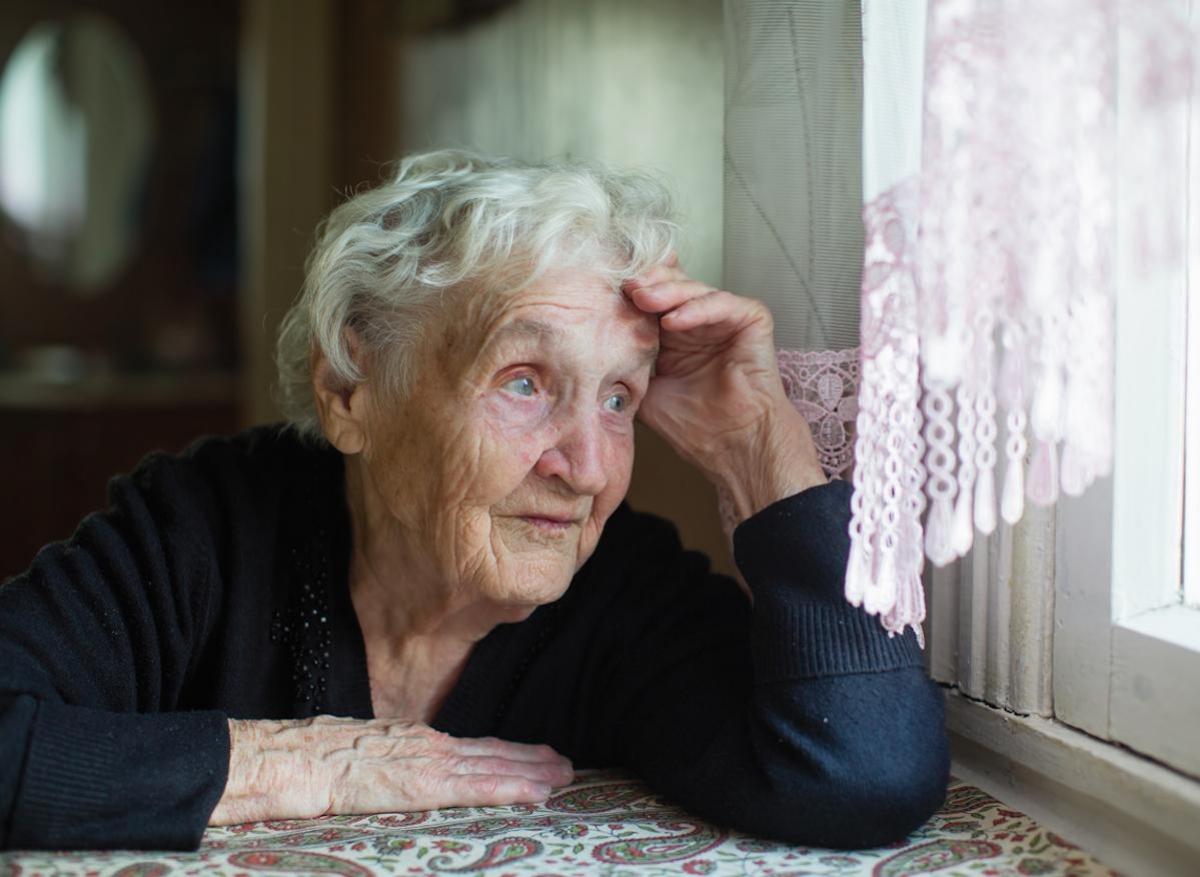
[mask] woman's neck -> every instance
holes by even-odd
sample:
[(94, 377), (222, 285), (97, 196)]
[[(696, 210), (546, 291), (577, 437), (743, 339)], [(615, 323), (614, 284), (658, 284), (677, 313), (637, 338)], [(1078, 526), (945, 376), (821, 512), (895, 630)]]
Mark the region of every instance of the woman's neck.
[(346, 495), (353, 535), (349, 574), (350, 595), (366, 649), (373, 704), (377, 715), (402, 716), (429, 722), (461, 673), (473, 646), (497, 625), (519, 620), (529, 613), (483, 599), (454, 582), (446, 582), (380, 500), (362, 481), (361, 468), (348, 458), (346, 470)]
[(420, 643), (470, 646), (487, 635), (494, 626), (507, 620), (500, 608), (456, 593), (403, 562), (402, 558), (388, 559), (386, 551), (371, 551), (370, 546), (355, 547), (351, 562), (349, 580), (351, 598), (365, 639), (368, 643), (390, 644), (390, 651), (401, 652), (408, 643)]

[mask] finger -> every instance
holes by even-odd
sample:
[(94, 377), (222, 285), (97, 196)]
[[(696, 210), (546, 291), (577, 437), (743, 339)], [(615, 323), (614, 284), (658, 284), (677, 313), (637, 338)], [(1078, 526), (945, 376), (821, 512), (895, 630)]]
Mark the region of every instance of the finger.
[(541, 762), (571, 764), (570, 760), (560, 754), (550, 746), (543, 744), (524, 744), (501, 740), (493, 737), (485, 738), (464, 738), (456, 739), (456, 748), (459, 754), (469, 756), (496, 756), (510, 760), (536, 763)]
[(627, 295), (636, 307), (648, 313), (663, 314), (693, 299), (701, 297), (715, 291), (712, 287), (699, 281), (690, 280), (671, 280), (649, 286), (635, 288), (628, 290)]
[(691, 279), (684, 270), (679, 267), (677, 260), (657, 264), (648, 268), (638, 275), (625, 281), (623, 285), (627, 290), (639, 287), (646, 287), (673, 280), (687, 280)]
[(549, 785), (518, 777), (499, 775), (461, 775), (446, 777), (443, 785), (442, 800), (435, 807), (462, 806), (501, 806), (520, 803), (536, 804), (545, 801), (552, 791)]
[(568, 785), (574, 780), (574, 772), (572, 768), (560, 762), (547, 763), (515, 761), (493, 756), (460, 758), (454, 765), (454, 772), (458, 774), (471, 775), (497, 775), (523, 777), (527, 779), (557, 787)]
[(719, 290), (713, 290), (706, 294), (688, 300), (661, 316), (660, 326), (668, 332), (689, 332), (703, 327), (723, 331), (739, 331), (755, 323), (760, 323), (769, 331), (772, 327), (770, 312), (760, 302)]

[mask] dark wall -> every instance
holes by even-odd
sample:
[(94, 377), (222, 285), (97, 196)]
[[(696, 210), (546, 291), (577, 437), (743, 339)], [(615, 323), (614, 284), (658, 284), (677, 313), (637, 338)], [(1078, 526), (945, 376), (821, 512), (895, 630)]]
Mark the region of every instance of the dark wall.
[[(236, 319), (239, 276), (236, 169), (239, 3), (235, 0), (183, 3), (137, 0), (73, 3), (54, 0), (7, 0), (0, 8), (0, 70), (27, 31), (39, 21), (83, 11), (103, 14), (124, 31), (141, 53), (148, 76), (156, 138), (140, 204), (142, 235), (133, 257), (106, 287), (81, 298), (38, 271), (14, 226), (5, 222), (0, 239), (0, 580), (25, 568), (43, 542), (67, 537), (86, 513), (103, 507), (106, 481), (154, 449), (179, 449), (199, 434), (231, 432), (237, 427), (238, 332)], [(65, 346), (75, 353), (79, 365), (73, 379), (39, 377), (24, 367), (32, 349)]]

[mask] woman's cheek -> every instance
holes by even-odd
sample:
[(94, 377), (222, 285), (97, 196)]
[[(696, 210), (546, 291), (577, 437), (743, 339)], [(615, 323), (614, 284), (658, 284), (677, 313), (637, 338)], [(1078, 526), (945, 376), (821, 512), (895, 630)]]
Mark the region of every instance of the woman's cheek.
[(493, 459), (501, 470), (509, 468), (505, 463), (512, 463), (522, 478), (533, 468), (546, 448), (551, 425), (548, 406), (539, 400), (519, 401), (501, 398), (488, 400), (484, 408)]
[[(605, 489), (605, 498), (610, 500), (612, 508), (616, 507), (625, 496), (631, 479), (634, 455), (634, 431), (631, 422), (627, 429), (611, 431), (605, 449), (605, 469), (612, 475)], [(615, 501), (611, 500), (615, 494)]]

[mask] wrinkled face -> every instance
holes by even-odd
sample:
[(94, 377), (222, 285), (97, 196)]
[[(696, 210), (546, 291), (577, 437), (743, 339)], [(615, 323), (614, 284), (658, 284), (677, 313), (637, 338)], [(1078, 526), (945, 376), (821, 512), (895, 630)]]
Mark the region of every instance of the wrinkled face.
[(550, 273), (526, 290), (504, 296), (480, 296), (455, 307), (432, 332), (412, 394), (400, 407), (384, 407), (369, 418), (364, 476), (393, 520), (408, 555), (419, 554), (421, 565), (451, 589), (506, 605), (530, 607), (557, 599), (596, 546), (604, 524), (627, 492), (633, 458), (634, 414), (647, 389), (658, 344), (657, 320), (637, 309), (601, 277), (580, 269)]

